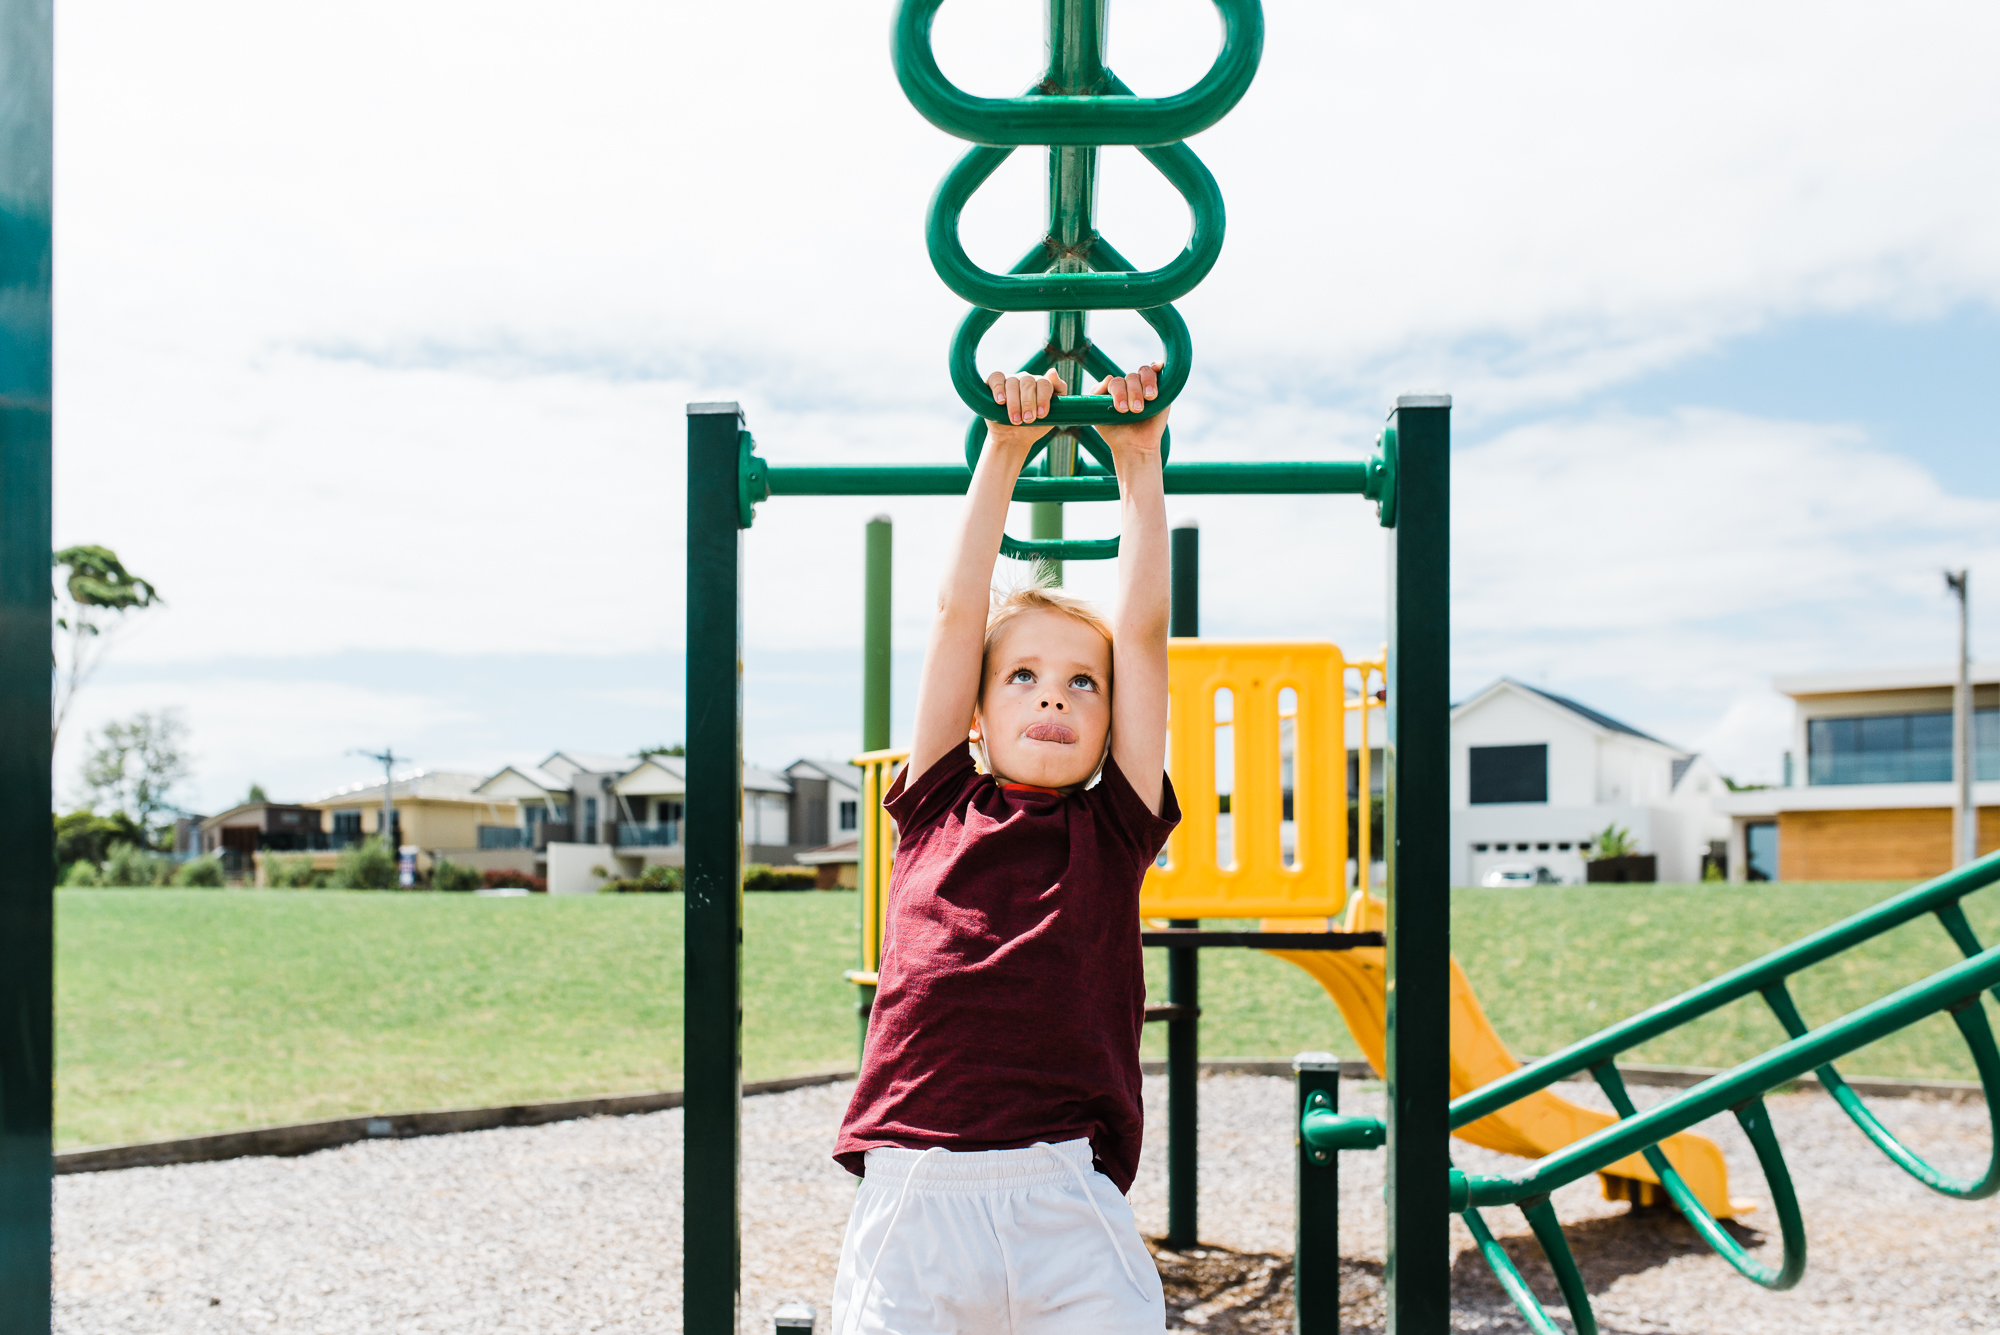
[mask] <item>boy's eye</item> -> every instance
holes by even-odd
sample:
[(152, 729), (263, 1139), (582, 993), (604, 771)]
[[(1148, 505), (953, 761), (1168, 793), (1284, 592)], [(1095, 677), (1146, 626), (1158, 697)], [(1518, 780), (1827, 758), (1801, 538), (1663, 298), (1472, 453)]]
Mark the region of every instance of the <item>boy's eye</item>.
[(1071, 679), (1069, 685), (1071, 689), (1093, 691), (1097, 688), (1095, 681), (1085, 674), (1078, 674)]
[(1023, 683), (1028, 684), (1033, 684), (1035, 680), (1033, 672), (1026, 668), (1017, 668), (1007, 679), (1009, 684)]

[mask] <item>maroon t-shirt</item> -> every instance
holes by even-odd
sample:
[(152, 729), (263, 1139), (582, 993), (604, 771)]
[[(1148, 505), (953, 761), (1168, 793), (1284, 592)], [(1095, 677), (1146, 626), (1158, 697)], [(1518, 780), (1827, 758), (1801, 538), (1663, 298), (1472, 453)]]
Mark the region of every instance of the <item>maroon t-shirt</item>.
[(1138, 1043), (1145, 1000), (1137, 902), (1142, 879), (1180, 816), (1171, 785), (1163, 780), (1160, 816), (1149, 811), (1110, 758), (1096, 787), (1063, 795), (1045, 789), (1007, 788), (975, 771), (966, 749), (956, 747), (908, 789), (899, 775), (884, 805), (901, 832), (887, 903), (886, 937), (863, 1067), (833, 1157), (858, 1176), (869, 1147), (991, 1151), (1088, 1137), (1098, 1168), (1124, 1192), (1135, 1176), (1143, 1132)]

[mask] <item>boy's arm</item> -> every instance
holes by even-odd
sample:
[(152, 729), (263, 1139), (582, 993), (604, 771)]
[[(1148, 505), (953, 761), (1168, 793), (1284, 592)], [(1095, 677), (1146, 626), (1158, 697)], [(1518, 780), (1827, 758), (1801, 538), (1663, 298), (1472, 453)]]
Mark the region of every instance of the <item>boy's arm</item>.
[[(1130, 426), (1106, 426), (1098, 428), (1112, 452), (1120, 482), (1121, 508), (1118, 603), (1113, 619), (1112, 755), (1140, 799), (1157, 815), (1161, 807), (1167, 730), (1168, 684), (1169, 551), (1160, 443), (1169, 413), (1165, 411)], [(1099, 392), (1110, 394), (1118, 411), (1138, 413), (1157, 395), (1157, 364), (1106, 382)]]
[(1051, 410), (1054, 395), (1068, 392), (1059, 376), (1007, 376), (995, 371), (987, 380), (997, 402), (1009, 407), (1009, 424), (988, 422), (988, 440), (974, 472), (961, 522), (947, 551), (936, 614), (930, 633), (919, 686), (915, 727), (905, 782), (906, 790), (954, 748), (965, 745), (979, 696), (985, 629), (990, 607), (992, 574), (1014, 487), (1032, 445), (1050, 429), (1036, 423)]

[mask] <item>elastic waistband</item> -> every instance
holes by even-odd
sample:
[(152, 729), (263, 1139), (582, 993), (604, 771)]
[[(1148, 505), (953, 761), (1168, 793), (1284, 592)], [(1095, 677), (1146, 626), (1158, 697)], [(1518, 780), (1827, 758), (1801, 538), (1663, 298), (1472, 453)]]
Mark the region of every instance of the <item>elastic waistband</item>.
[(1087, 1175), (1092, 1171), (1092, 1151), (1087, 1137), (1043, 1146), (991, 1151), (922, 1151), (893, 1147), (871, 1148), (864, 1153), (865, 1179), (878, 1185), (899, 1187), (915, 1173), (907, 1188), (914, 1193), (970, 1193), (1076, 1183), (1075, 1170), (1056, 1159), (1059, 1155), (1075, 1164)]

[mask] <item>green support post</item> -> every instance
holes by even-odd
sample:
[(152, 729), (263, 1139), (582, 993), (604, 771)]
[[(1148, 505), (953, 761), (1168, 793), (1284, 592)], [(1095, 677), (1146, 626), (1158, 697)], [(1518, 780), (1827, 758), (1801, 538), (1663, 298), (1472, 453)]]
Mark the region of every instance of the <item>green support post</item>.
[(1449, 606), (1449, 395), (1400, 396), (1383, 444), (1394, 455), (1395, 496), (1382, 515), (1390, 530), (1385, 814), (1388, 864), (1387, 964), (1387, 1328), (1391, 1335), (1443, 1335), (1450, 1327), (1449, 1178), (1449, 687), (1450, 643)]
[(0, 79), (7, 91), (0, 117), (0, 201), (5, 226), (0, 228), (0, 419), (0, 733), (8, 742), (0, 752), (0, 930), (5, 1038), (0, 1040), (0, 1331), (47, 1332), (51, 1324), (53, 834), (51, 820), (51, 343), (52, 28), (50, 0), (5, 0), (0, 12)]
[[(865, 533), (862, 751), (887, 750), (890, 746), (891, 675), (892, 671), (891, 604), (893, 558), (893, 521), (886, 513), (869, 520)], [(876, 989), (873, 985), (858, 985), (856, 1002), (858, 1030), (857, 1071), (863, 1057)], [(862, 913), (867, 911), (868, 897), (865, 893), (859, 897)], [(864, 940), (870, 924), (862, 922)]]
[[(1064, 536), (1064, 507), (1061, 501), (1035, 501), (1030, 506), (1030, 537), (1035, 540), (1061, 540)], [(1063, 561), (1052, 558), (1044, 558), (1036, 561), (1038, 583), (1050, 587), (1061, 587), (1063, 580)]]
[[(1332, 1150), (1315, 1152), (1295, 1129), (1298, 1138), (1295, 1159), (1294, 1335), (1338, 1335), (1340, 1326), (1338, 1154)], [(1298, 1053), (1293, 1062), (1296, 1091), (1295, 1119), (1302, 1121), (1314, 1094), (1324, 1094), (1326, 1108), (1338, 1112), (1340, 1060), (1326, 1052)]]
[[(1199, 1121), (1198, 1084), (1199, 1042), (1199, 949), (1168, 948), (1168, 1003), (1185, 1009), (1183, 1017), (1167, 1021), (1168, 1133), (1168, 1246), (1179, 1250), (1198, 1243)], [(1191, 638), (1199, 635), (1199, 527), (1194, 519), (1181, 519), (1170, 531), (1170, 636)], [(1199, 928), (1200, 919), (1170, 920), (1170, 927)]]
[(739, 460), (744, 419), (737, 403), (691, 403), (688, 408), (688, 566), (686, 651), (685, 944), (683, 1320), (688, 1335), (736, 1335), (740, 1284), (740, 1178), (742, 871), (742, 529), (747, 516), (739, 501)]
[[(1056, 256), (1052, 273), (1085, 273), (1090, 268), (1084, 256), (1096, 239), (1094, 204), (1099, 152), (1093, 144), (1052, 145), (1048, 151), (1049, 242)], [(1107, 0), (1048, 0), (1047, 42), (1050, 56), (1047, 93), (1093, 96), (1104, 91), (1103, 42)], [(1086, 392), (1087, 311), (1079, 310), (1048, 312), (1048, 346), (1056, 356), (1052, 367), (1074, 395)], [(1049, 477), (1072, 477), (1076, 472), (1078, 445), (1076, 434), (1065, 432), (1048, 437), (1045, 458)], [(1036, 540), (1064, 538), (1064, 516), (1060, 500), (1033, 504), (1030, 535)], [(1047, 558), (1038, 563), (1040, 582), (1058, 588), (1063, 582), (1062, 561)]]

